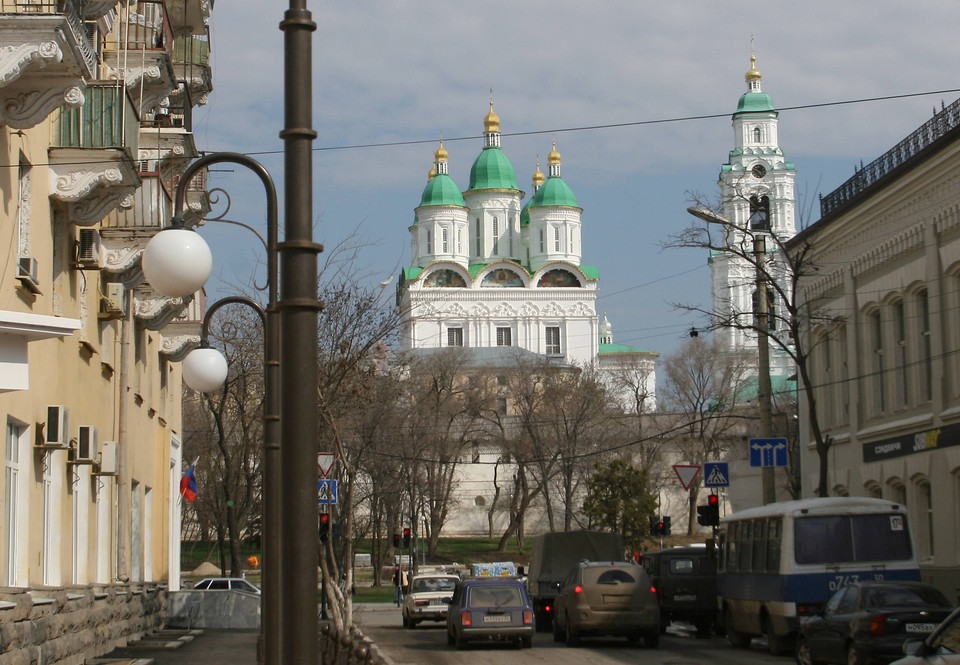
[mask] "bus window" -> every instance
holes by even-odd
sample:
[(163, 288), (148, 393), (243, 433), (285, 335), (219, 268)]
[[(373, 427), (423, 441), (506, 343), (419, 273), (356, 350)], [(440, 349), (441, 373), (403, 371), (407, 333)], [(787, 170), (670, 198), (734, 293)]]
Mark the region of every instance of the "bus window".
[(738, 541), (738, 548), (739, 552), (738, 561), (738, 570), (745, 572), (749, 572), (751, 568), (752, 540), (752, 530), (753, 522), (748, 520), (741, 523)]
[(912, 557), (911, 545), (905, 516), (899, 514), (895, 515), (876, 514), (853, 516), (852, 527), (855, 546), (854, 556), (856, 561), (897, 560), (906, 560)]
[(769, 522), (768, 526), (766, 546), (767, 546), (766, 560), (768, 572), (778, 572), (780, 568), (780, 555), (782, 532), (782, 523), (780, 519), (772, 518)]
[(766, 520), (759, 520), (755, 522), (753, 530), (752, 553), (752, 570), (755, 572), (766, 572)]
[(849, 522), (849, 516), (845, 515), (822, 516), (798, 518), (795, 523), (795, 559), (798, 564), (817, 564), (843, 562), (850, 562), (854, 560)]

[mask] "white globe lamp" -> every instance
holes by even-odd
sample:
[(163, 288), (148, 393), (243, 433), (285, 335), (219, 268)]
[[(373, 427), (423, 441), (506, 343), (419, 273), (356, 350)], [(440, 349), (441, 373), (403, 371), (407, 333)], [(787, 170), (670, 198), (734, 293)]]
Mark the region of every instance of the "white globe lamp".
[(218, 350), (207, 347), (202, 347), (193, 350), (187, 355), (182, 364), (182, 373), (184, 382), (191, 388), (204, 393), (214, 391), (223, 385), (228, 375), (228, 367), (226, 359)]
[(147, 280), (155, 290), (166, 297), (185, 297), (197, 292), (207, 280), (212, 270), (212, 254), (208, 245), (199, 234), (191, 230), (180, 228), (172, 228), (159, 231), (147, 244), (142, 257), (142, 269)]

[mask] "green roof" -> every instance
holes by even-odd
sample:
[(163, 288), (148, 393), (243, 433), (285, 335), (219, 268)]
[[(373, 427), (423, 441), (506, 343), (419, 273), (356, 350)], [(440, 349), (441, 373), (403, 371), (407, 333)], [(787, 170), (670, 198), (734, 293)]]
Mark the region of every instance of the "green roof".
[(520, 222), (521, 226), (525, 226), (529, 225), (529, 208), (531, 204), (533, 199), (529, 199), (523, 207), (521, 211), (520, 218)]
[(771, 98), (768, 94), (760, 92), (746, 92), (740, 98), (737, 110), (734, 114), (745, 113), (766, 113), (771, 112), (776, 114), (777, 111), (772, 102)]
[(629, 345), (618, 343), (601, 343), (599, 346), (599, 354), (612, 354), (635, 353), (649, 353), (649, 352)]
[(446, 174), (440, 174), (430, 179), (423, 191), (421, 199), (420, 206), (443, 206), (450, 205), (463, 207), (465, 204), (463, 197), (456, 183)]
[(536, 191), (529, 204), (530, 208), (537, 207), (556, 206), (579, 207), (576, 198), (571, 189), (559, 176), (552, 176)]
[(499, 147), (487, 146), (481, 152), (471, 167), (469, 185), (469, 190), (488, 189), (509, 189), (518, 190), (515, 171), (511, 164)]
[(423, 268), (414, 266), (404, 267), (403, 269), (404, 281), (414, 281), (423, 273)]
[(580, 265), (579, 267), (586, 277), (591, 280), (598, 280), (600, 275), (599, 274), (599, 268), (595, 266)]

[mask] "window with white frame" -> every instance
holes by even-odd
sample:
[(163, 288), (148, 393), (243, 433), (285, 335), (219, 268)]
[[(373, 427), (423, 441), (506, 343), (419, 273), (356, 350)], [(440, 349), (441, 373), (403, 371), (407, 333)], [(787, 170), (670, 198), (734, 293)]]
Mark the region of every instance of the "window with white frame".
[(496, 346), (512, 346), (512, 331), (510, 327), (496, 327)]
[(493, 241), (492, 252), (495, 256), (499, 254), (499, 235), (500, 231), (499, 224), (499, 220), (497, 216), (494, 216), (492, 222), (492, 227)]
[(561, 231), (560, 227), (554, 227), (554, 252), (561, 252)]
[(21, 444), (25, 434), (25, 427), (8, 420), (6, 433), (3, 500), (3, 544), (6, 564), (4, 582), (5, 586), (19, 586), (22, 581), (18, 573), (18, 553), (21, 543), (20, 536), (26, 521), (21, 522), (21, 514), (24, 507), (21, 494), (25, 488), (26, 471), (23, 466)]
[(871, 356), (868, 366), (870, 370), (867, 379), (873, 398), (873, 411), (871, 415), (878, 415), (883, 413), (886, 407), (886, 399), (884, 367), (883, 329), (881, 312), (877, 309), (868, 314), (869, 349)]
[(462, 253), (462, 231), (458, 228), (456, 231), (456, 250), (458, 255)]
[(21, 154), (18, 169), (18, 188), (17, 227), (18, 257), (30, 256), (30, 227), (32, 194), (31, 189), (31, 166)]
[(920, 386), (923, 401), (928, 402), (932, 400), (932, 358), (931, 343), (929, 297), (927, 289), (921, 289), (916, 296), (920, 312), (919, 323), (920, 343), (919, 347), (921, 356), (919, 366), (921, 375)]
[(757, 126), (753, 130), (753, 139), (755, 143), (759, 143), (762, 141), (763, 133), (761, 127)]
[(545, 253), (545, 233), (544, 229), (539, 229), (539, 240), (540, 254)]
[(426, 234), (426, 254), (432, 254), (432, 238), (431, 231), (427, 229)]
[(561, 351), (560, 326), (547, 326), (545, 329), (545, 353), (548, 355), (561, 355)]
[(482, 233), (482, 228), (481, 221), (478, 216), (475, 220), (475, 231), (476, 253), (477, 256), (483, 256)]
[(463, 327), (449, 327), (447, 330), (447, 347), (463, 347)]
[(920, 478), (915, 481), (916, 501), (914, 517), (916, 525), (918, 553), (919, 558), (932, 558), (934, 554), (934, 508), (931, 485), (928, 479)]
[(895, 369), (896, 383), (896, 395), (897, 405), (903, 407), (908, 406), (910, 401), (909, 386), (909, 377), (907, 357), (907, 326), (905, 309), (903, 301), (899, 300), (892, 305), (896, 350), (896, 365)]
[(441, 251), (444, 255), (449, 253), (448, 230), (445, 226), (441, 230)]

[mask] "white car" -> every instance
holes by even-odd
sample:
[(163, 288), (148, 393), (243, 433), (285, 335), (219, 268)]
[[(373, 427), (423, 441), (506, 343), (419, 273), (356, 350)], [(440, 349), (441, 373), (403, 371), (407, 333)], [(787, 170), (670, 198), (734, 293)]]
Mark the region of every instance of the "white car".
[(403, 626), (407, 628), (413, 628), (421, 621), (430, 621), (445, 622), (447, 614), (448, 606), (460, 577), (449, 574), (422, 574), (414, 576), (410, 583), (403, 605), (402, 612)]
[(240, 591), (257, 594), (261, 593), (260, 589), (245, 579), (241, 578), (233, 578), (221, 577), (219, 578), (205, 578), (198, 581), (193, 587), (194, 590), (227, 590)]
[(953, 611), (925, 640), (908, 640), (903, 644), (904, 657), (895, 661), (892, 665), (960, 665), (960, 608)]

